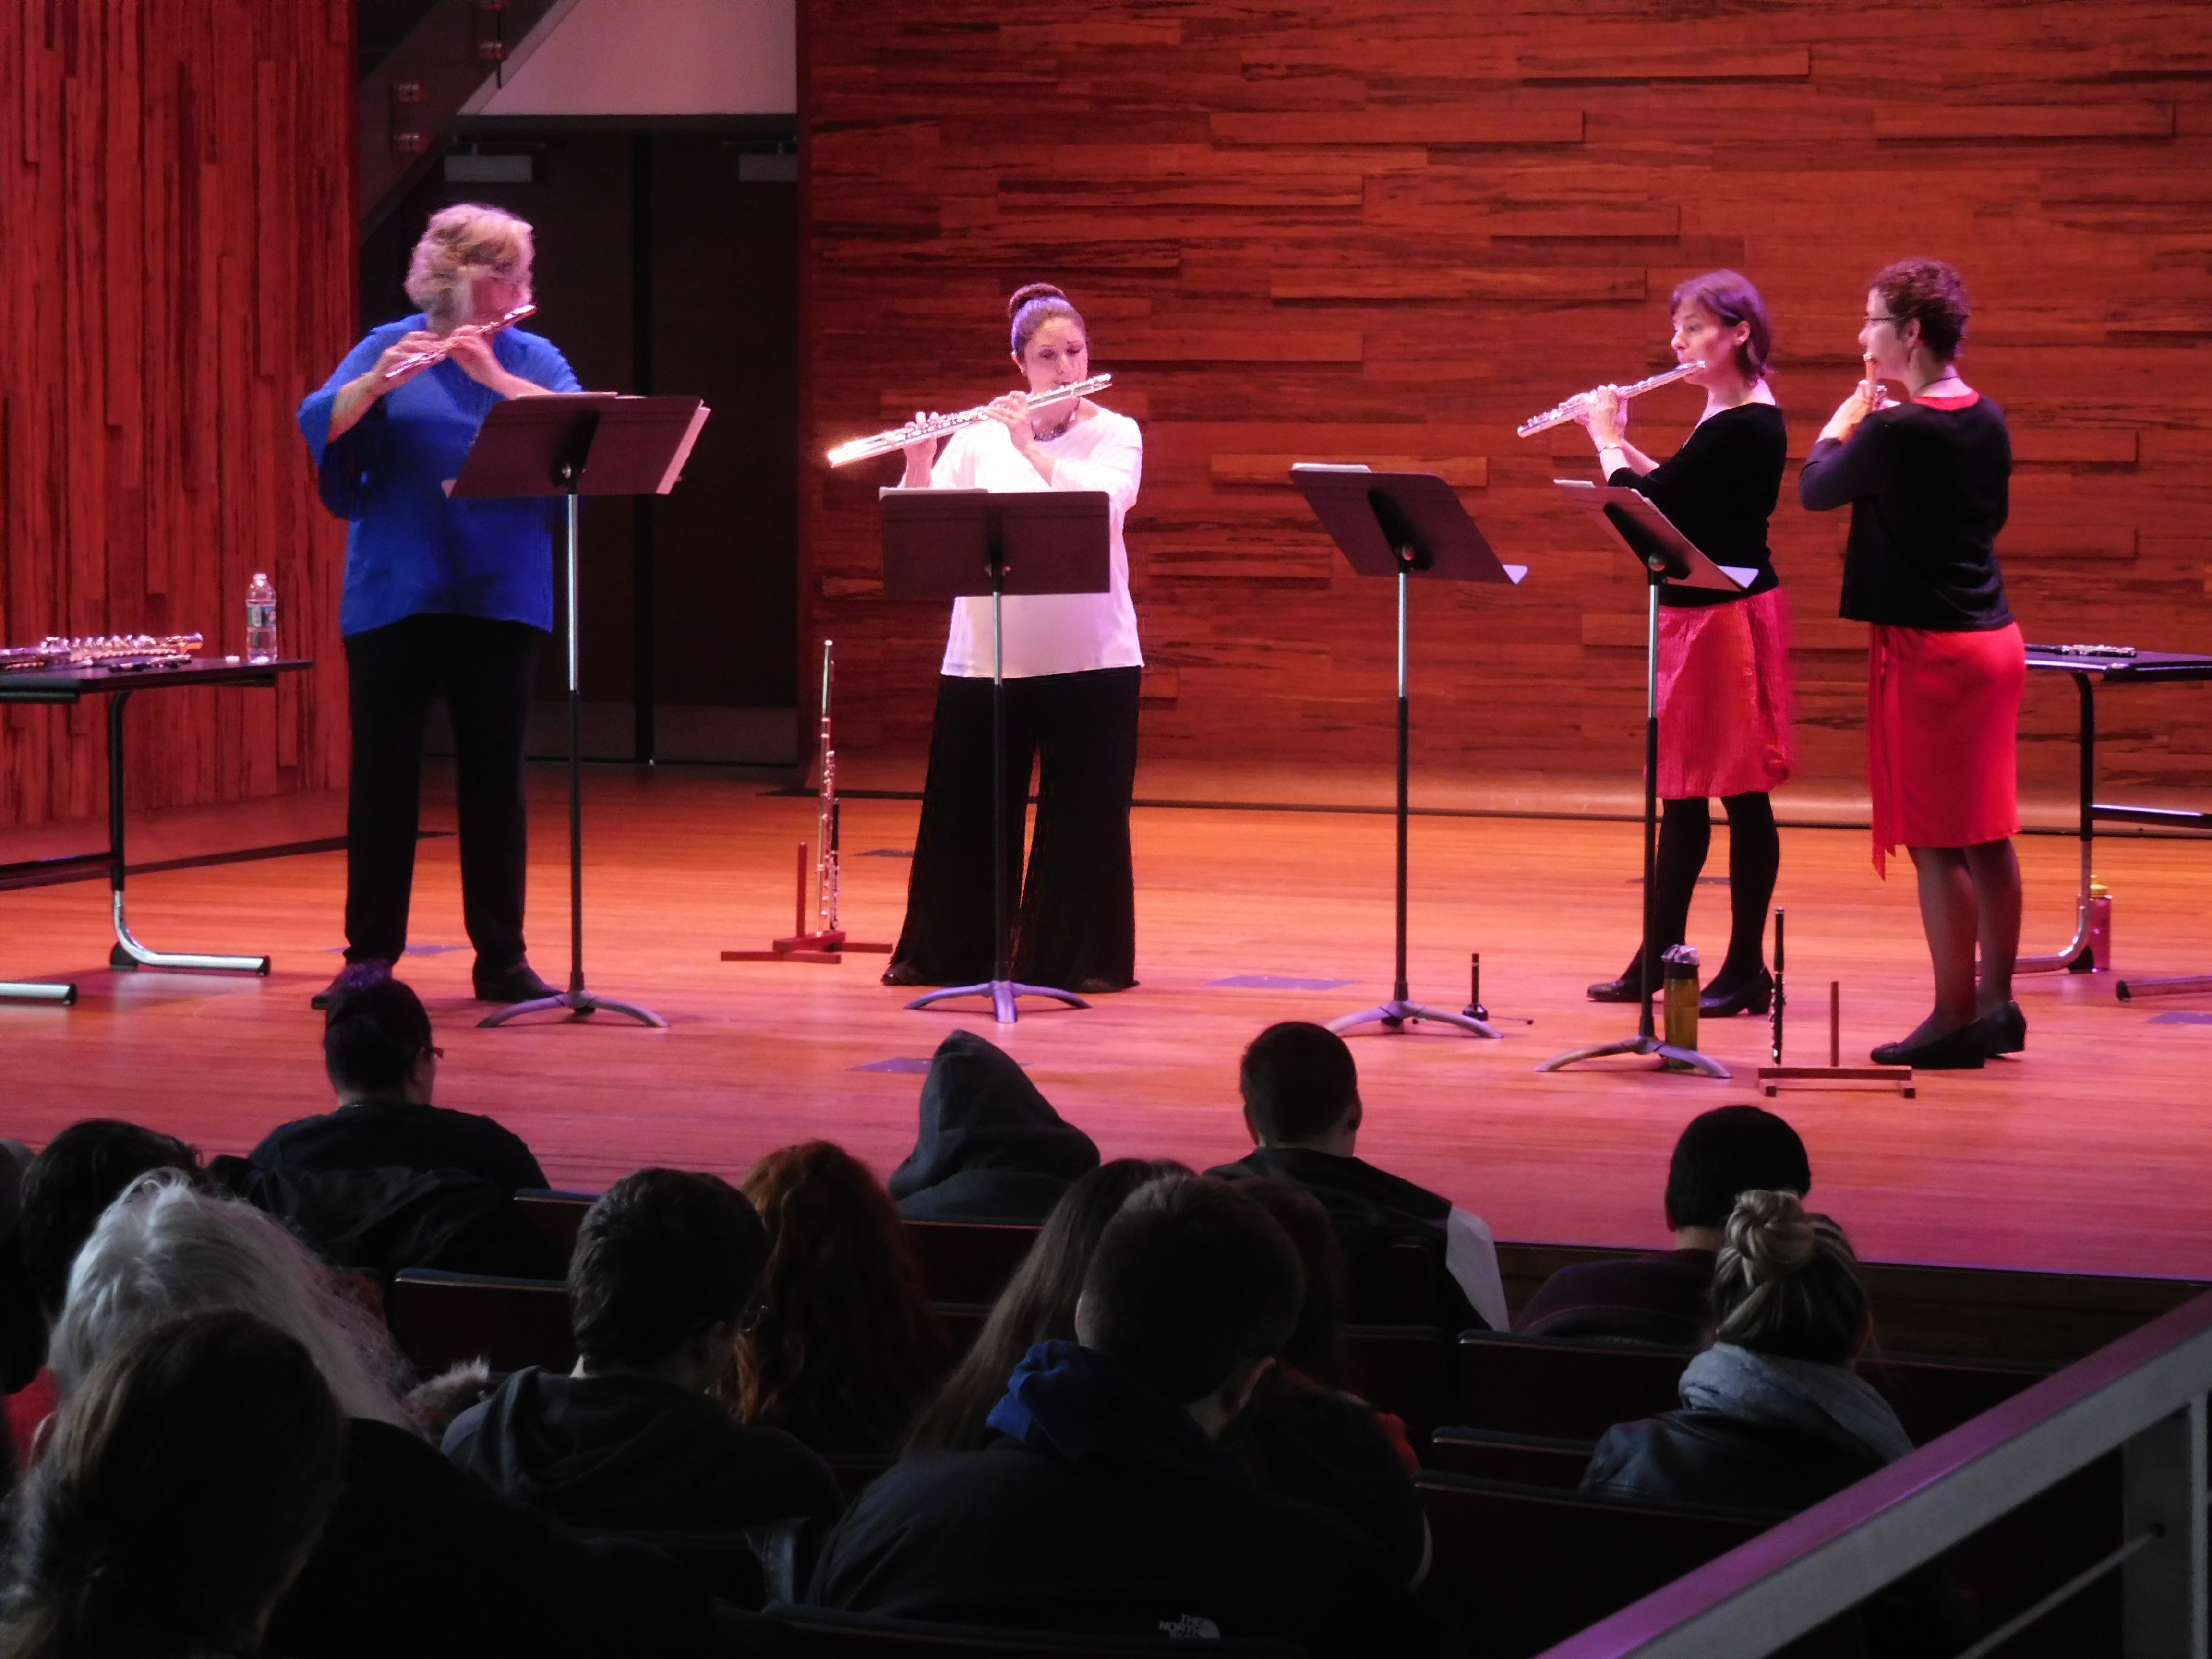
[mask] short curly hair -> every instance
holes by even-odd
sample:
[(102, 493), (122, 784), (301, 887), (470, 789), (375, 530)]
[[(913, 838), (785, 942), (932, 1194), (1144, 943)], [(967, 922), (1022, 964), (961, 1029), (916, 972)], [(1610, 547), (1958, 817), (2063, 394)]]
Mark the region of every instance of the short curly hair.
[(520, 217), (493, 205), (471, 203), (450, 206), (432, 216), (412, 252), (404, 287), (407, 296), (434, 322), (465, 309), (470, 286), (477, 275), (490, 275), (508, 280), (526, 280), (535, 254), (532, 227)]
[(1957, 268), (1939, 260), (1912, 258), (1893, 263), (1875, 273), (1868, 286), (1880, 295), (1888, 313), (1899, 321), (1917, 320), (1922, 341), (1935, 357), (1948, 363), (1963, 349), (1970, 313), (1965, 283)]

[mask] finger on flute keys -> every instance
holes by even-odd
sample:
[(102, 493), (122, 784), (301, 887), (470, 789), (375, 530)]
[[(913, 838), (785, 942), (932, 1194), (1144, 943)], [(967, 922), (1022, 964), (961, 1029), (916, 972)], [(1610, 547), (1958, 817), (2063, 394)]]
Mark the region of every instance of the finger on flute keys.
[[(934, 460), (939, 441), (936, 435), (927, 435), (902, 446), (903, 453), (909, 460), (927, 465)], [(917, 410), (913, 418), (918, 426), (936, 421), (939, 416), (935, 413)]]

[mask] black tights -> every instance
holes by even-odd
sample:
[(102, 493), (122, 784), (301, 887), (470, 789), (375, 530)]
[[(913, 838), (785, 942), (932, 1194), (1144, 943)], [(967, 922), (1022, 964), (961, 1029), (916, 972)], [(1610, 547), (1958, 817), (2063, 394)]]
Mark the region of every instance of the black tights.
[[(1731, 932), (1727, 957), (1713, 980), (1734, 986), (1756, 977), (1764, 967), (1764, 927), (1778, 873), (1780, 847), (1770, 795), (1762, 790), (1723, 798), (1730, 833)], [(1664, 800), (1657, 847), (1657, 884), (1654, 921), (1660, 953), (1683, 941), (1695, 884), (1709, 854), (1711, 826), (1709, 800), (1700, 798)]]

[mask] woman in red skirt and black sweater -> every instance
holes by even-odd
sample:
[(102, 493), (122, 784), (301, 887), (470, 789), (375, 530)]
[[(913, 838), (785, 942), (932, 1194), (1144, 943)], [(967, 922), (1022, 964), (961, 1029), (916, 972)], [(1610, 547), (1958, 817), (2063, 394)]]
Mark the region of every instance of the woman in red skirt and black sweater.
[[(1727, 957), (1700, 999), (1706, 1018), (1767, 1011), (1773, 983), (1763, 959), (1764, 924), (1778, 872), (1779, 844), (1769, 792), (1790, 775), (1788, 609), (1766, 541), (1786, 460), (1785, 424), (1765, 378), (1774, 331), (1756, 289), (1736, 271), (1721, 270), (1684, 282), (1671, 295), (1672, 344), (1679, 361), (1704, 365), (1688, 381), (1705, 392), (1706, 405), (1693, 432), (1674, 456), (1658, 463), (1626, 441), (1624, 405), (1609, 386), (1591, 399), (1585, 421), (1609, 483), (1632, 487), (1650, 498), (1685, 536), (1717, 562), (1759, 572), (1741, 594), (1668, 585), (1661, 591), (1659, 620), (1659, 796), (1663, 799), (1651, 948), (1662, 953), (1684, 939), (1693, 889), (1710, 848), (1710, 798), (1721, 797), (1729, 823), (1732, 921)], [(1595, 1001), (1639, 1001), (1641, 950), (1620, 978), (1589, 988)]]
[[(2022, 638), (2008, 607), (1993, 541), (2008, 518), (2011, 449), (2002, 411), (1961, 380), (1954, 367), (1969, 316), (1964, 286), (1955, 269), (1935, 260), (1904, 260), (1874, 276), (1860, 342), (1870, 374), (1825, 428), (1800, 474), (1801, 501), (1816, 512), (1852, 504), (1840, 614), (1870, 623), (1869, 757), (1875, 868), (1901, 843), (1917, 871), (1919, 902), (1934, 966), (1936, 1007), (1906, 1038), (1874, 1049), (1876, 1062), (1933, 1068), (1980, 1067), (1989, 1056), (2023, 1048), (2026, 1020), (2010, 990), (2023, 910), (2021, 873), (2010, 837), (2017, 832), (2017, 720), (2027, 679)], [(1875, 407), (1882, 380), (1903, 382), (1910, 401)]]

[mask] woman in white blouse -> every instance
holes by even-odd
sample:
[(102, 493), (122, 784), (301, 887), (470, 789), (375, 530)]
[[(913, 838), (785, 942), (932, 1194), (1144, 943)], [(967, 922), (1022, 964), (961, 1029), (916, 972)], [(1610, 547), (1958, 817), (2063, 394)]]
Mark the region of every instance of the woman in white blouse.
[[(1032, 283), (1008, 301), (1013, 361), (1028, 384), (990, 404), (992, 419), (958, 429), (938, 455), (934, 439), (906, 449), (905, 488), (1100, 490), (1110, 496), (1111, 589), (1101, 594), (1008, 596), (1003, 602), (1007, 770), (999, 781), (1008, 818), (1006, 892), (1017, 894), (1012, 970), (1017, 981), (1091, 994), (1133, 986), (1133, 884), (1129, 830), (1142, 659), (1130, 593), (1123, 523), (1139, 493), (1143, 448), (1136, 422), (1085, 399), (1030, 412), (1029, 396), (1090, 377), (1086, 325), (1060, 289)], [(956, 600), (939, 685), (929, 766), (904, 926), (884, 982), (913, 986), (971, 983), (991, 978), (994, 952), (991, 890), (991, 610), (988, 597)], [(1033, 763), (1038, 769), (1038, 812), (1024, 880), (1021, 831)]]

